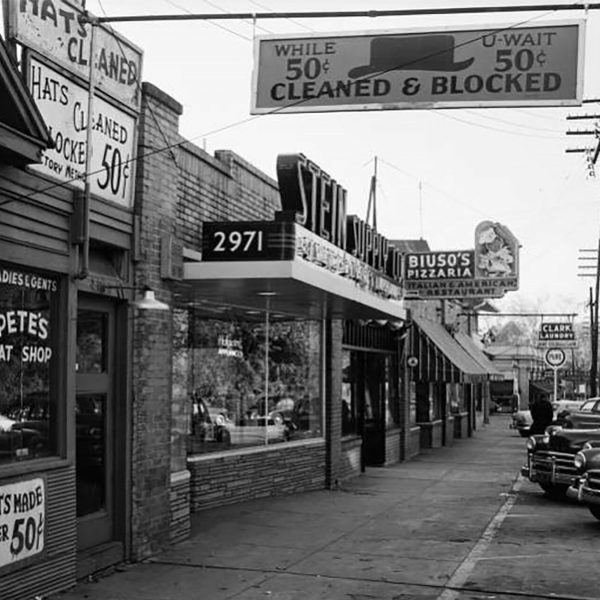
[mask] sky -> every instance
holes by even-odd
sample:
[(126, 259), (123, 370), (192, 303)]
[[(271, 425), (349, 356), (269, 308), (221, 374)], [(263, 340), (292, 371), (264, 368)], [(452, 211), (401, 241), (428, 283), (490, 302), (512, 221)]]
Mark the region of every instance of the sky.
[[(566, 153), (567, 148), (595, 147), (595, 137), (567, 135), (567, 130), (594, 129), (595, 120), (569, 121), (566, 116), (600, 113), (600, 102), (567, 107), (469, 108), (367, 111), (250, 115), (254, 36), (269, 34), (287, 35), (437, 28), (441, 26), (510, 26), (527, 21), (534, 25), (553, 20), (586, 19), (585, 63), (583, 77), (583, 99), (600, 99), (600, 11), (528, 12), (361, 18), (239, 20), (119, 23), (112, 26), (144, 51), (142, 80), (151, 82), (183, 105), (180, 133), (210, 153), (224, 148), (235, 152), (274, 179), (277, 154), (302, 152), (348, 190), (348, 212), (365, 219), (374, 164), (377, 156), (377, 230), (390, 239), (426, 239), (432, 250), (460, 250), (473, 248), (475, 227), (487, 219), (505, 224), (521, 243), (519, 292), (509, 292), (497, 305), (503, 310), (579, 313), (584, 320), (593, 278), (579, 276), (583, 249), (597, 249), (599, 235), (600, 163), (595, 177), (589, 174), (584, 153)], [(544, 1), (406, 0), (328, 0), (87, 0), (87, 8), (96, 16), (312, 11), (335, 11), (550, 4)]]

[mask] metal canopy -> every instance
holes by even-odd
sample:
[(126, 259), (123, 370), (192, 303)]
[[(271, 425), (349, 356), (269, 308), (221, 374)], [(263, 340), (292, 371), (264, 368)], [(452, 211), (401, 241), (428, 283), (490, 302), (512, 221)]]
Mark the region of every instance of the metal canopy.
[(468, 354), (463, 348), (442, 325), (424, 318), (414, 315), (412, 318), (418, 327), (462, 374), (470, 381), (474, 381), (486, 379), (488, 375), (487, 371)]
[(270, 314), (274, 320), (286, 318), (367, 320), (372, 319), (394, 321), (407, 319), (403, 302), (380, 297), (364, 289), (357, 283), (312, 264), (298, 260), (286, 261), (194, 262), (184, 263), (182, 294), (184, 302), (193, 306), (197, 313), (205, 313), (207, 317), (219, 318), (220, 314), (234, 313), (250, 317), (265, 311), (268, 297)]
[(462, 332), (458, 332), (453, 336), (462, 347), (489, 375), (490, 379), (499, 380), (503, 379), (504, 377), (503, 373), (499, 371), (493, 363), (477, 345), (473, 339), (468, 335)]

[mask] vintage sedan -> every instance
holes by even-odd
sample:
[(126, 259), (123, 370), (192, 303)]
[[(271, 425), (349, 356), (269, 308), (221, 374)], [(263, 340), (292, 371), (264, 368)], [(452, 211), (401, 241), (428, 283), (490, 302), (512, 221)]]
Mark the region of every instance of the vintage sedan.
[(571, 428), (583, 429), (600, 428), (600, 397), (593, 397), (595, 398), (590, 398), (583, 402), (577, 410), (572, 410), (569, 415), (564, 418), (564, 427)]
[(573, 478), (577, 476), (577, 472), (574, 462), (575, 455), (584, 448), (586, 443), (600, 442), (600, 429), (567, 429), (556, 426), (549, 426), (544, 434), (531, 436), (527, 441), (527, 463), (521, 468), (521, 474), (540, 486), (547, 494), (558, 497), (566, 495)]
[(567, 496), (586, 506), (596, 519), (600, 520), (600, 440), (593, 442), (589, 442), (585, 444), (583, 449), (574, 456), (574, 464), (577, 471), (577, 476), (572, 480), (572, 484), (567, 491)]
[(511, 422), (509, 423), (509, 427), (518, 431), (519, 434), (523, 437), (528, 437), (530, 434), (530, 429), (533, 421), (530, 410), (520, 410), (515, 412), (511, 416)]

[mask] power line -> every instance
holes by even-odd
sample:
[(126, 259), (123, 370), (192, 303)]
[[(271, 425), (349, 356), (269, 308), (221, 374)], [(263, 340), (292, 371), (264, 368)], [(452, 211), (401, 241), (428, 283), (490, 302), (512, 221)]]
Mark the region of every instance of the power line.
[[(300, 99), (285, 106), (275, 108), (267, 113), (252, 116), (216, 129), (151, 151), (138, 156), (134, 156), (123, 164), (133, 163), (163, 151), (168, 151), (186, 144), (198, 139), (207, 137), (266, 116), (275, 115), (288, 108), (298, 106), (308, 101), (308, 99)], [(401, 63), (363, 77), (356, 81), (366, 81), (395, 70), (400, 70), (408, 67), (415, 62), (428, 58), (449, 53), (453, 53), (455, 49), (475, 43), (486, 37), (488, 32), (484, 34), (455, 45), (448, 49), (415, 59), (406, 63)], [(109, 22), (113, 20), (129, 20), (129, 17), (96, 17), (87, 12), (82, 15), (82, 21), (88, 21), (93, 27), (105, 22)], [(54, 184), (26, 195), (19, 195), (20, 199), (27, 200), (38, 194), (62, 187), (79, 180), (78, 177), (67, 181)], [(541, 18), (545, 15), (538, 15), (505, 27), (494, 29), (495, 32), (509, 31)], [(176, 18), (168, 20), (209, 19), (207, 15), (190, 15), (167, 15)], [(247, 18), (243, 14), (219, 13), (213, 18)], [(136, 21), (149, 20), (160, 20), (153, 16), (140, 16), (135, 18)], [(102, 169), (85, 174), (86, 177), (102, 172)], [(447, 115), (450, 118), (477, 126), (478, 125)], [(0, 203), (0, 207), (16, 200), (10, 199)], [(280, 18), (292, 18), (294, 13), (284, 13), (288, 16), (281, 16)], [(488, 12), (484, 9), (471, 9), (475, 12), (479, 11)], [(375, 11), (379, 12), (392, 13), (397, 11)], [(401, 11), (412, 15), (414, 11)], [(272, 16), (280, 13), (265, 13)], [(299, 13), (303, 14), (323, 14), (321, 13)], [(343, 16), (347, 13), (340, 13), (336, 16)], [(550, 137), (548, 136), (529, 136), (536, 137)], [(596, 6), (600, 9), (600, 3)], [(252, 18), (258, 15), (253, 14)], [(549, 12), (554, 12), (554, 8)], [(350, 11), (355, 13), (360, 11)]]
[(365, 18), (438, 15), (445, 14), (474, 14), (520, 12), (561, 11), (568, 11), (595, 10), (600, 9), (600, 3), (572, 3), (566, 4), (530, 5), (516, 6), (439, 8), (415, 9), (380, 10), (346, 11), (310, 11), (275, 12), (219, 13), (199, 13), (184, 15), (136, 15), (105, 17), (98, 18), (98, 23), (121, 22), (157, 21), (199, 20), (240, 19), (290, 19)]

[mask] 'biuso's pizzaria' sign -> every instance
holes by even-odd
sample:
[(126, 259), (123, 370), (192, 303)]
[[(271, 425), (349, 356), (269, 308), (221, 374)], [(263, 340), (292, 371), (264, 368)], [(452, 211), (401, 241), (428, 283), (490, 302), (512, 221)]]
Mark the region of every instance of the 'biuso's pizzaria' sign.
[(489, 221), (483, 221), (475, 229), (475, 246), (474, 250), (438, 251), (408, 253), (404, 255), (403, 270), (403, 280), (406, 298), (424, 299), (443, 298), (480, 298), (501, 297), (508, 291), (518, 289), (518, 241), (510, 231), (503, 225)]
[(557, 21), (529, 26), (500, 26), (477, 29), (472, 28), (356, 32), (287, 36), (257, 36), (255, 44), (255, 58), (251, 114), (294, 112), (428, 108), (541, 105), (573, 105), (582, 104), (584, 28), (580, 21)]

